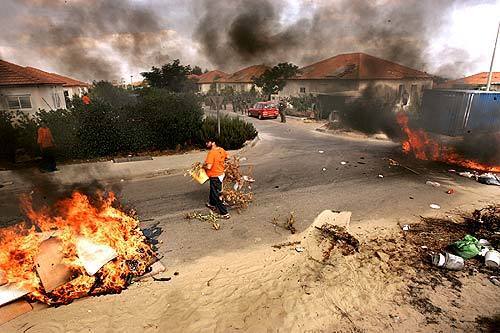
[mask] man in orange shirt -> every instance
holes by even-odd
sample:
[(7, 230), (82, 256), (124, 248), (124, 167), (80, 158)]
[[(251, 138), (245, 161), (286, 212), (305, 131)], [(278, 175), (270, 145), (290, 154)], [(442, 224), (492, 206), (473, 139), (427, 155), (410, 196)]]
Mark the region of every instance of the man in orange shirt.
[(222, 147), (218, 147), (214, 139), (209, 139), (206, 143), (207, 148), (210, 149), (204, 164), (204, 168), (210, 181), (210, 189), (209, 202), (205, 205), (212, 210), (218, 210), (222, 218), (229, 219), (230, 216), (221, 199), (222, 186), (223, 178), (224, 180), (225, 161), (228, 157), (227, 153)]
[(91, 102), (91, 101), (87, 93), (85, 93), (82, 98), (82, 101), (85, 106), (88, 106)]
[(40, 124), (40, 128), (38, 129), (37, 142), (40, 148), (41, 153), (42, 157), (41, 168), (42, 172), (48, 171), (49, 172), (53, 172), (58, 170), (56, 167), (55, 153), (54, 150), (55, 146), (51, 131), (47, 126), (46, 122), (42, 121)]

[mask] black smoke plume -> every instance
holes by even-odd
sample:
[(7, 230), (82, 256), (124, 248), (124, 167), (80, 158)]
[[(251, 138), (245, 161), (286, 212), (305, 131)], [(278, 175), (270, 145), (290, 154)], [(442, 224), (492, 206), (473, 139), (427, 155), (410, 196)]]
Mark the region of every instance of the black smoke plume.
[[(236, 67), (244, 64), (267, 63), (275, 63), (281, 61), (289, 61), (300, 64), (306, 64), (342, 53), (355, 52), (363, 52), (407, 65), (416, 69), (425, 70), (429, 63), (425, 53), (431, 38), (447, 21), (447, 16), (453, 7), (478, 2), (467, 0), (440, 0), (376, 1), (350, 0), (302, 2), (297, 14), (288, 14), (281, 9), (286, 7), (285, 0), (257, 0), (253, 1), (235, 0), (229, 2), (205, 0), (201, 10), (202, 16), (194, 36), (200, 43), (206, 56), (213, 63), (221, 68)], [(458, 50), (453, 50), (447, 59), (442, 59), (444, 64), (460, 63), (460, 70), (466, 69), (471, 60)], [(450, 68), (445, 66), (442, 72), (449, 72)]]

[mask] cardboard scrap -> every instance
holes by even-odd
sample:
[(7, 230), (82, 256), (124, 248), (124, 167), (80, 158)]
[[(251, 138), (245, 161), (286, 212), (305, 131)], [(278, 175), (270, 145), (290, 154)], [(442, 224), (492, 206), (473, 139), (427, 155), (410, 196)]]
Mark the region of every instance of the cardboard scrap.
[(79, 238), (76, 245), (76, 251), (78, 256), (83, 264), (85, 269), (90, 276), (94, 275), (98, 270), (108, 262), (116, 257), (117, 255), (116, 251), (108, 245), (98, 244), (91, 241), (85, 238)]
[(39, 251), (35, 259), (36, 270), (39, 276), (45, 291), (49, 292), (71, 280), (71, 271), (68, 265), (62, 264), (63, 256), (61, 239), (55, 238), (49, 238), (41, 243), (39, 247)]
[(29, 291), (21, 289), (14, 284), (10, 283), (12, 284), (8, 284), (1, 286), (0, 287), (0, 306), (7, 303), (17, 299), (29, 293)]
[(27, 301), (23, 300), (18, 300), (20, 301), (15, 301), (1, 307), (0, 308), (0, 326), (7, 322), (19, 316), (32, 310), (32, 306)]

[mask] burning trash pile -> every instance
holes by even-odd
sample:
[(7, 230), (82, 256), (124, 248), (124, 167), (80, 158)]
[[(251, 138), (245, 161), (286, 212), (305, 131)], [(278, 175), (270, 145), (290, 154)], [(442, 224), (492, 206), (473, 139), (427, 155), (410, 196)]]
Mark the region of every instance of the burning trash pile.
[(100, 193), (93, 198), (79, 192), (74, 192), (70, 197), (59, 201), (51, 207), (34, 210), (30, 198), (23, 198), (22, 207), (30, 222), (0, 229), (0, 306), (25, 296), (32, 301), (37, 301), (50, 305), (64, 305), (80, 297), (113, 293), (119, 293), (131, 283), (133, 278), (145, 274), (157, 259), (153, 248), (140, 229), (138, 220), (117, 207), (114, 193)]
[(499, 177), (490, 173), (495, 172), (500, 172), (500, 165), (493, 165), (465, 158), (452, 147), (440, 143), (432, 138), (427, 132), (422, 129), (412, 129), (409, 124), (409, 119), (407, 114), (401, 112), (397, 114), (396, 120), (406, 137), (402, 144), (402, 149), (405, 154), (413, 154), (416, 159), (434, 161), (439, 161), (463, 167), (464, 168), (487, 172), (486, 174), (478, 175), (478, 177), (492, 179), (494, 175), (497, 179), (493, 182), (500, 182)]

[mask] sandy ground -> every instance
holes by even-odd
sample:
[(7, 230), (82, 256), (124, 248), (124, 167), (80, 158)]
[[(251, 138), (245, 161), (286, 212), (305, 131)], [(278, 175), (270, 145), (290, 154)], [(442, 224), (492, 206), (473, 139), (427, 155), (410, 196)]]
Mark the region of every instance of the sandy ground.
[[(478, 331), (476, 320), (479, 316), (492, 317), (499, 313), (498, 288), (483, 275), (470, 276), (465, 272), (453, 273), (462, 283), (460, 290), (443, 283), (436, 287), (420, 286), (416, 289), (409, 289), (417, 272), (408, 263), (414, 251), (403, 239), (403, 232), (393, 224), (374, 221), (366, 226), (351, 226), (349, 231), (361, 241), (360, 252), (345, 257), (335, 248), (329, 260), (323, 262), (316, 259), (321, 252), (314, 223), (302, 233), (291, 235), (287, 241), (299, 241), (306, 251), (298, 252), (295, 245), (277, 249), (257, 241), (255, 245), (242, 250), (231, 252), (219, 252), (176, 267), (171, 267), (159, 276), (172, 277), (171, 281), (163, 282), (150, 279), (134, 284), (121, 294), (81, 299), (69, 305), (56, 308), (41, 307), (2, 326), (2, 332), (269, 332), (423, 332)], [(412, 295), (408, 290), (417, 290)]]

